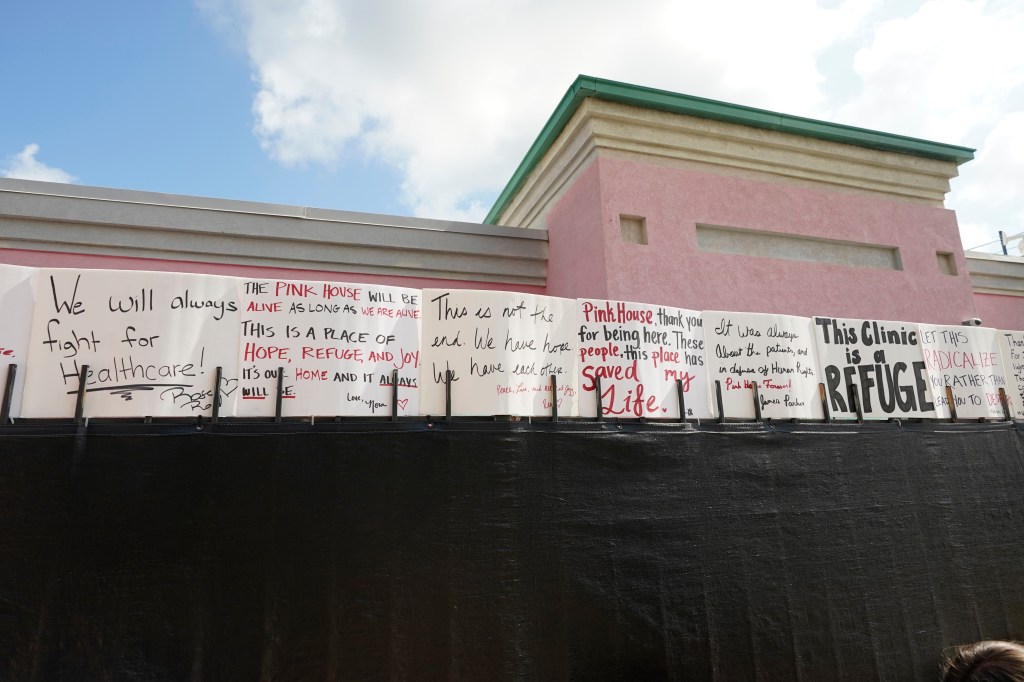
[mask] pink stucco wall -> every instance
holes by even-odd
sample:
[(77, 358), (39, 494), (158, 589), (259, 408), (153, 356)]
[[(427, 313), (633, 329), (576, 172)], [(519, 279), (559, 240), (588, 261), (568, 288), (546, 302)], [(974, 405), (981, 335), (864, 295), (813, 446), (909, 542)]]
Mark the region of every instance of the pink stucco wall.
[(603, 221), (600, 178), (597, 164), (591, 164), (572, 183), (548, 214), (547, 223), (557, 225), (557, 230), (548, 230), (548, 295), (572, 298), (608, 298), (607, 263), (607, 241), (599, 228)]
[(70, 268), (181, 272), (267, 279), (312, 280), (364, 283), (414, 288), (450, 288), (512, 291), (535, 294), (545, 294), (544, 287), (517, 284), (407, 277), (367, 274), (208, 263), (202, 262), (131, 258), (83, 254), (6, 249), (0, 249), (0, 263), (36, 267)]
[[(954, 213), (946, 209), (845, 191), (836, 191), (680, 169), (629, 160), (600, 157), (576, 181), (548, 216), (550, 292), (563, 296), (595, 296), (692, 308), (902, 320), (953, 324), (977, 315)], [(766, 231), (826, 239), (899, 247), (904, 270), (898, 270), (703, 252), (697, 249), (696, 224)], [(649, 243), (644, 245), (622, 243), (619, 214), (646, 217)], [(936, 252), (954, 253), (959, 275), (944, 274), (939, 268)], [(587, 208), (600, 201), (600, 217)], [(604, 292), (598, 279), (606, 272)]]
[[(895, 199), (676, 168), (633, 160), (598, 157), (572, 181), (547, 215), (549, 248), (548, 287), (192, 262), (0, 249), (0, 262), (39, 267), (67, 267), (190, 272), (249, 277), (365, 282), (418, 288), (445, 287), (517, 291), (567, 297), (611, 298), (692, 308), (887, 319), (955, 324), (968, 317), (981, 317), (986, 325), (1024, 330), (1024, 306), (1019, 298), (973, 294), (953, 211)], [(895, 270), (698, 251), (696, 224), (899, 247), (903, 270)], [(649, 243), (645, 245), (623, 243), (619, 215), (645, 217)], [(959, 275), (941, 273), (935, 252), (952, 252)]]
[(977, 293), (975, 297), (977, 315), (982, 321), (983, 326), (1005, 330), (1024, 331), (1024, 297)]

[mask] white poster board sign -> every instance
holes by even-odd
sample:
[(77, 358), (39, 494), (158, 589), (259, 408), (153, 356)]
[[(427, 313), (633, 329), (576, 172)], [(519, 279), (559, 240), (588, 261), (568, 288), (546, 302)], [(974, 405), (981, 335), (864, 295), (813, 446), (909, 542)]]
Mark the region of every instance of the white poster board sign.
[(1017, 420), (1024, 420), (1024, 332), (1018, 331), (999, 331), (1000, 351), (1007, 383), (1006, 392), (1012, 419)]
[(398, 415), (418, 415), (420, 289), (315, 281), (242, 280), (239, 358), (240, 377), (237, 416), (275, 416), (279, 368), (283, 368), (281, 404), (283, 416), (320, 415), (357, 416), (390, 415), (393, 401), (393, 372), (398, 370)]
[(830, 413), (833, 418), (857, 418), (857, 413), (851, 397), (854, 387), (865, 419), (913, 418), (932, 418), (936, 416), (933, 393), (931, 389), (920, 342), (918, 325), (914, 323), (827, 317), (815, 317), (818, 355)]
[(777, 419), (822, 419), (823, 415), (818, 386), (819, 382), (812, 322), (810, 318), (780, 315), (718, 311), (703, 311), (703, 318), (711, 400), (715, 402), (714, 381), (720, 382), (724, 416), (730, 418), (755, 419), (754, 386), (756, 382), (762, 418)]
[(17, 366), (14, 371), (15, 381), (12, 388), (9, 417), (20, 417), (22, 391), (25, 384), (30, 332), (33, 313), (36, 269), (32, 268), (0, 264), (0, 400), (7, 385), (7, 380), (11, 366)]
[(597, 385), (600, 380), (602, 416), (624, 418), (680, 418), (677, 380), (682, 390), (687, 418), (711, 418), (707, 373), (704, 356), (704, 339), (701, 314), (696, 311), (660, 306), (609, 300), (579, 299), (577, 313), (579, 325), (577, 336), (580, 379), (580, 416), (596, 418), (598, 402)]
[[(560, 416), (578, 416), (576, 300), (508, 292), (436, 289), (424, 289), (422, 306), (423, 314), (420, 414), (441, 415), (446, 413), (445, 390), (446, 372), (451, 371), (451, 407), (453, 415), (498, 415), (551, 416), (553, 396)], [(557, 398), (551, 392), (551, 377), (556, 381)]]
[(63, 269), (39, 269), (37, 279), (37, 301), (31, 327), (28, 375), (23, 399), (22, 416), (44, 418), (73, 418), (81, 370), (86, 365), (84, 416), (101, 417), (191, 417), (211, 414), (215, 392), (216, 366), (222, 367), (222, 382), (218, 388), (223, 401), (222, 414), (228, 415), (237, 389), (238, 299), (235, 278), (174, 273)]
[(956, 404), (957, 417), (962, 418), (1004, 418), (998, 390), (1007, 386), (999, 348), (999, 335), (996, 329), (974, 327), (919, 324), (922, 348), (929, 376), (937, 414), (941, 418), (951, 417), (945, 387), (949, 386)]

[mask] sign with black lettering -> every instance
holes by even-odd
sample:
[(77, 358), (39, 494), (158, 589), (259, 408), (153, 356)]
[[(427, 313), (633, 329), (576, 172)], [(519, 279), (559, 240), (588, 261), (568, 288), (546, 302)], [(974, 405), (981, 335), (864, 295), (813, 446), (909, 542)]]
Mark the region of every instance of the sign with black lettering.
[(597, 386), (600, 381), (602, 416), (621, 418), (679, 418), (679, 393), (682, 389), (687, 418), (710, 418), (711, 414), (707, 391), (707, 373), (704, 356), (704, 338), (701, 313), (694, 311), (663, 306), (606, 300), (579, 299), (577, 315), (580, 326), (577, 335), (580, 368), (581, 416), (592, 417), (597, 415)]
[(961, 418), (987, 418), (1002, 419), (1004, 415), (998, 390), (1007, 386), (999, 350), (999, 335), (995, 329), (974, 327), (919, 324), (921, 346), (929, 376), (937, 414), (941, 418), (951, 417), (951, 411), (947, 397), (950, 393), (956, 405), (957, 416)]
[(315, 281), (241, 280), (240, 377), (237, 416), (273, 416), (275, 412), (279, 371), (284, 371), (280, 382), (282, 416), (318, 415), (369, 416), (392, 413), (394, 372), (398, 370), (398, 415), (418, 415), (419, 406), (419, 358), (420, 290), (376, 285)]
[[(209, 415), (217, 393), (226, 405), (223, 414), (230, 414), (237, 387), (237, 359), (239, 316), (238, 286), (235, 278), (174, 273), (63, 269), (39, 269), (37, 276), (37, 299), (30, 334), (30, 351), (22, 410), (23, 417), (68, 418), (74, 415), (82, 368), (86, 365), (84, 415), (100, 417), (152, 416), (175, 417)], [(216, 366), (222, 367), (221, 386), (215, 386)]]
[(20, 417), (22, 391), (25, 384), (29, 343), (29, 334), (34, 306), (35, 269), (10, 265), (0, 264), (0, 397), (4, 391), (10, 366), (17, 365), (9, 417)]
[(809, 318), (781, 315), (716, 311), (705, 311), (703, 315), (706, 351), (712, 392), (715, 380), (720, 383), (725, 418), (755, 418), (755, 384), (762, 417), (777, 419), (821, 419), (823, 415), (818, 389), (819, 381), (812, 324)]
[(818, 350), (829, 409), (834, 418), (856, 418), (857, 414), (853, 396), (858, 400), (866, 419), (881, 419), (911, 417), (936, 417), (935, 404), (920, 343), (918, 325), (913, 323), (826, 317), (814, 317)]
[[(453, 415), (501, 415), (550, 416), (556, 403), (559, 416), (578, 416), (576, 300), (507, 292), (437, 289), (424, 289), (423, 306), (421, 385), (421, 413), (431, 415), (446, 414), (445, 382), (451, 381), (451, 407)], [(551, 378), (555, 378), (557, 396), (551, 393)]]
[(1024, 332), (1018, 331), (999, 331), (1001, 356), (1007, 383), (1006, 393), (1011, 412), (1011, 417), (1016, 420), (1024, 420)]

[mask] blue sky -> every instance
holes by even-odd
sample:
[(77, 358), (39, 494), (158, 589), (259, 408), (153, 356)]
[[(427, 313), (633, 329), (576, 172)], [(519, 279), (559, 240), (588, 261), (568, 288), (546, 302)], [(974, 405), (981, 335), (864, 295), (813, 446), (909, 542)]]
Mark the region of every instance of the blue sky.
[(217, 31), (195, 5), (185, 2), (104, 1), (98, 2), (9, 3), (3, 8), (4, 28), (0, 28), (0, 77), (10, 98), (0, 113), (0, 162), (31, 144), (39, 145), (36, 160), (71, 174), (81, 184), (387, 213), (409, 213), (394, 190), (402, 181), (393, 168), (360, 154), (327, 167), (317, 164), (283, 165), (266, 154), (253, 130), (252, 100), (256, 90), (246, 54)]
[(6, 3), (0, 27), (0, 76), (6, 89), (0, 112), (0, 175), (76, 181), (83, 184), (426, 217), (481, 220), (572, 79), (581, 73), (979, 149), (978, 159), (962, 167), (946, 205), (956, 209), (966, 247), (996, 239), (996, 231), (1024, 232), (1024, 49), (1024, 5), (1012, 0), (725, 0), (715, 3), (680, 0), (568, 0), (432, 0), (431, 4), (394, 0), (207, 0), (157, 2)]

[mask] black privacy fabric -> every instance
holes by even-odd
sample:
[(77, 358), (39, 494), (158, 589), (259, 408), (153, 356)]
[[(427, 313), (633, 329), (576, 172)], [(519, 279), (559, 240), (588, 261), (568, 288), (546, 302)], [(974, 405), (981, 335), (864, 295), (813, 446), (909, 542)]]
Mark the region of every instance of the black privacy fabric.
[(935, 680), (943, 647), (982, 638), (1024, 638), (1024, 450), (1021, 431), (1002, 425), (955, 430), (851, 429), (806, 433), (563, 430), (510, 426), (506, 428), (286, 434), (90, 435), (76, 451), (74, 436), (0, 436), (0, 679), (17, 680)]

